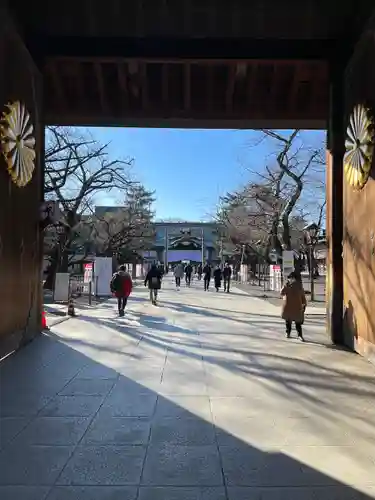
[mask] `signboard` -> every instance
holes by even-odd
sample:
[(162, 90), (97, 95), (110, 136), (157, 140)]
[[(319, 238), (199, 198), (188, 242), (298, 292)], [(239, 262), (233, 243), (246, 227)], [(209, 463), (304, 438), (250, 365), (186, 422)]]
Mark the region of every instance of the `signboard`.
[(281, 291), (281, 266), (279, 265), (271, 265), (270, 268), (270, 289), (274, 291)]
[(284, 250), (282, 254), (283, 271), (283, 275), (284, 281), (286, 280), (288, 275), (292, 272), (294, 271), (294, 251)]
[(88, 263), (84, 264), (84, 277), (83, 282), (84, 284), (83, 289), (84, 293), (89, 293), (90, 289), (89, 285), (90, 281), (92, 284), (93, 280), (93, 263)]
[(85, 264), (84, 265), (84, 283), (88, 283), (92, 281), (93, 275), (93, 263), (87, 263)]
[(95, 257), (95, 266), (96, 288), (96, 295), (101, 296), (111, 296), (110, 283), (112, 276), (112, 258), (108, 257)]

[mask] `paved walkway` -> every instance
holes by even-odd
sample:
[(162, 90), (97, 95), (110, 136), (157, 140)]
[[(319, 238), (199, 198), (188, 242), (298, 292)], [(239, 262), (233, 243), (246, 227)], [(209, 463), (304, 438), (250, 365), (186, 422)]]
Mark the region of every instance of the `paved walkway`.
[(284, 338), (278, 308), (235, 290), (229, 295), (193, 288), (175, 291), (167, 278), (159, 307), (150, 306), (145, 288), (136, 290), (125, 318), (116, 318), (114, 300), (58, 325), (25, 349), (0, 365), (1, 405), (0, 499), (5, 500), (268, 500), (322, 499), (338, 500), (375, 498), (375, 368), (358, 356), (328, 347), (323, 332), (324, 318), (315, 311), (307, 320), (305, 344)]

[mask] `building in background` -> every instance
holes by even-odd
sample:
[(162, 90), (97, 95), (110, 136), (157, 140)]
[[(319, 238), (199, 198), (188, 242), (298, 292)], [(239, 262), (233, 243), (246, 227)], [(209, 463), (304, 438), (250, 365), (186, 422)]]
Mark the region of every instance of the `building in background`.
[(152, 258), (166, 265), (173, 264), (180, 261), (190, 261), (193, 263), (199, 263), (203, 261), (207, 261), (214, 262), (220, 259), (218, 250), (219, 225), (214, 222), (187, 222), (157, 222), (153, 224), (155, 232), (155, 238), (152, 249), (143, 256), (146, 258)]

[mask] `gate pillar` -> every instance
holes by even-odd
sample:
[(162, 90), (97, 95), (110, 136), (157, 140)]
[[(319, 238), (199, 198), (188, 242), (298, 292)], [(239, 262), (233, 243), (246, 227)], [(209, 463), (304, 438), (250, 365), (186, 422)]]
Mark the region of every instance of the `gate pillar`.
[(327, 320), (327, 329), (333, 343), (343, 345), (342, 323), (343, 319), (343, 259), (342, 255), (343, 227), (343, 171), (344, 135), (343, 74), (339, 67), (332, 67), (331, 72), (330, 105), (330, 117), (327, 137), (326, 172), (327, 207), (326, 222), (327, 256), (326, 290)]
[(0, 111), (1, 115), (0, 172), (0, 357), (26, 343), (41, 331), (41, 268), (42, 236), (39, 230), (39, 208), (43, 195), (42, 156), (44, 135), (41, 123), (41, 110), (42, 94), (41, 77), (16, 28), (5, 7), (0, 7)]

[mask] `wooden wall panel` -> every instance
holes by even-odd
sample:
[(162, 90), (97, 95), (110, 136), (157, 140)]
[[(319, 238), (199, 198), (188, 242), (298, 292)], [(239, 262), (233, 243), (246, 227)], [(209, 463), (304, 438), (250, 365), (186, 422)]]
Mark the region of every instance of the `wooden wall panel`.
[[(344, 180), (344, 305), (345, 309), (344, 318), (345, 337), (353, 339), (354, 348), (363, 355), (375, 362), (375, 163), (373, 162), (369, 180), (362, 190), (356, 191)], [(375, 16), (372, 17), (356, 48), (355, 52), (346, 70), (345, 79), (345, 106), (347, 119), (355, 104), (362, 103), (369, 105), (375, 114)]]
[[(32, 180), (27, 186), (20, 188), (13, 183), (7, 171), (4, 159), (0, 157), (0, 357), (31, 338), (40, 331), (41, 288), (40, 259), (40, 236), (38, 228), (39, 212), (39, 205), (41, 198), (41, 178), (40, 155), (37, 154), (36, 166)], [(37, 153), (42, 149), (43, 133), (40, 124), (41, 78), (5, 10), (0, 9), (0, 107), (2, 112), (6, 103), (19, 100), (25, 104), (31, 115), (35, 129)]]

